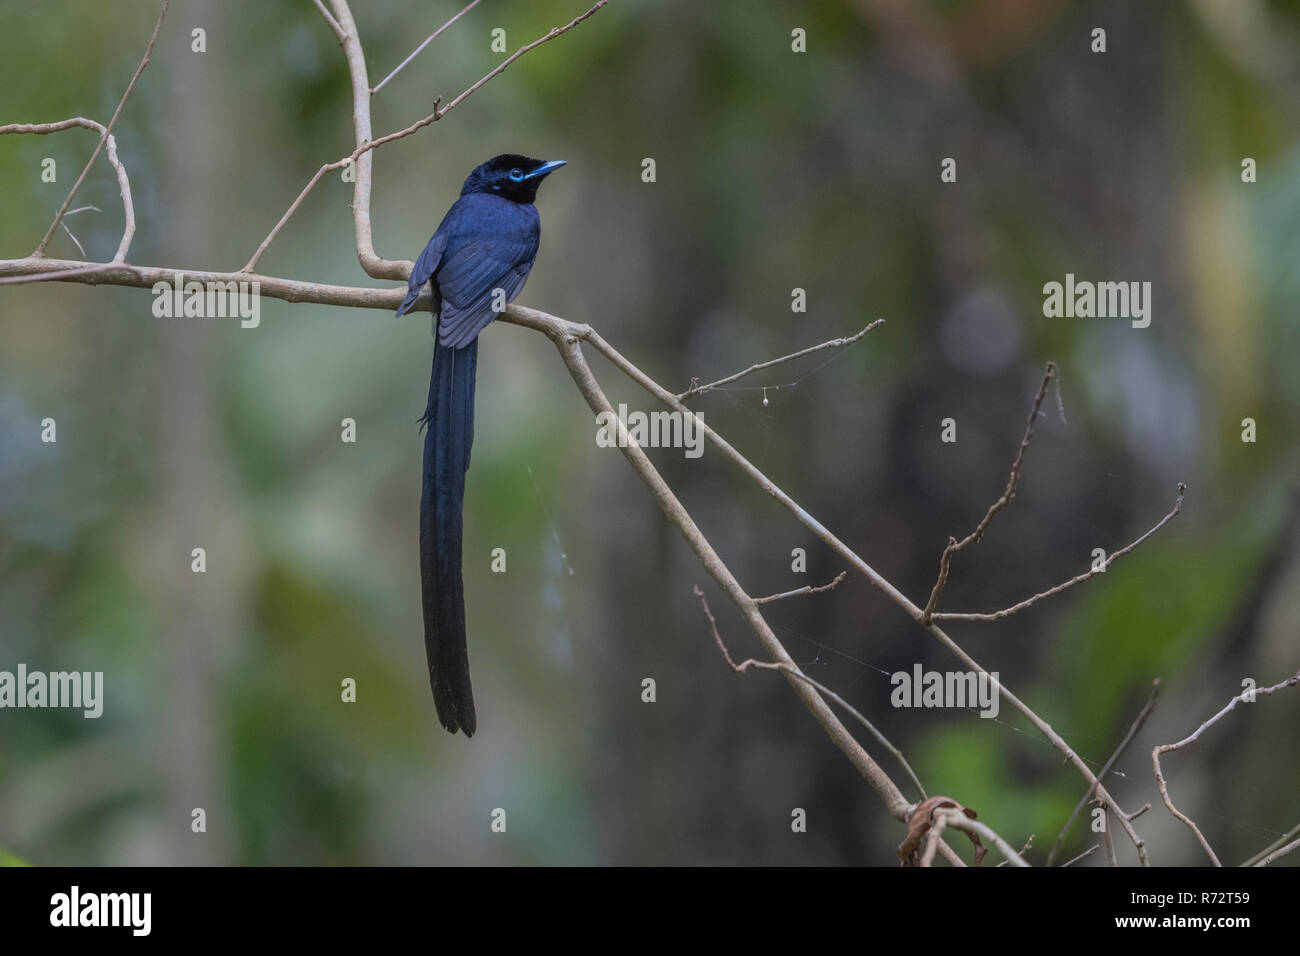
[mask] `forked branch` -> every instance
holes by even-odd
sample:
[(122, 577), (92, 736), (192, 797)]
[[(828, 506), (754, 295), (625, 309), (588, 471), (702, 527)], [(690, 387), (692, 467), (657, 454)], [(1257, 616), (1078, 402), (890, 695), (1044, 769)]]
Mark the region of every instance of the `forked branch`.
[(1191, 829), (1214, 866), (1222, 866), (1221, 862), (1201, 830), (1193, 820), (1175, 806), (1170, 796), (1160, 763), (1160, 755), (1181, 749), (1197, 741), (1203, 732), (1220, 721), (1240, 703), (1253, 703), (1257, 696), (1267, 696), (1300, 682), (1300, 670), (1296, 674), (1277, 684), (1266, 688), (1249, 688), (1231, 699), (1220, 711), (1200, 725), (1192, 734), (1175, 743), (1159, 745), (1152, 750), (1152, 758), (1154, 773), (1162, 799), (1172, 815)]
[(1033, 403), (1021, 444), (1011, 467), (1009, 478), (1002, 494), (990, 507), (983, 518), (972, 532), (960, 541), (951, 536), (942, 553), (938, 577), (923, 611), (922, 622), (928, 625), (932, 621), (935, 607), (947, 583), (952, 556), (971, 545), (980, 541), (994, 517), (1014, 499), (1026, 452), (1033, 437), (1037, 420), (1050, 383), (1057, 370), (1055, 363), (1049, 360), (1041, 385)]

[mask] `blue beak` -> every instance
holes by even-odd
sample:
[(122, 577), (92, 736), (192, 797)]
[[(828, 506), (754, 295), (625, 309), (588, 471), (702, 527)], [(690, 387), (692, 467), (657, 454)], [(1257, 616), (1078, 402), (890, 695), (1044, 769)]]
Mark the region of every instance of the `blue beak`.
[(560, 160), (546, 162), (533, 171), (525, 175), (523, 179), (527, 180), (540, 178), (544, 177), (560, 167), (566, 165), (566, 161)]

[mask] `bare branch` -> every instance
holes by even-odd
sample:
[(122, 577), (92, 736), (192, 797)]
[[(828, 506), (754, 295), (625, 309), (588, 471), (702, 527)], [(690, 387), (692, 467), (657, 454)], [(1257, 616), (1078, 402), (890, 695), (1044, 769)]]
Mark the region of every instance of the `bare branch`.
[[(1103, 780), (1139, 732), (1153, 711), (1161, 684), (1160, 678), (1156, 677), (1153, 682), (1151, 691), (1147, 701), (1114, 751), (1097, 775), (1098, 780)], [(1079, 812), (1091, 799), (1095, 790), (1095, 786), (1090, 786), (1071, 813), (1059, 834), (1053, 847), (1049, 854), (1045, 866), (1051, 866)], [(1139, 811), (1129, 818), (1134, 819), (1145, 811)]]
[[(897, 851), (900, 867), (930, 867), (936, 850), (947, 846), (941, 839), (947, 824), (946, 818), (935, 815), (941, 809), (951, 809), (966, 817), (975, 818), (975, 811), (965, 807), (951, 797), (936, 795), (925, 799), (912, 808), (906, 818), (907, 832)], [(973, 867), (978, 867), (987, 851), (976, 833), (968, 832), (969, 838), (974, 847)], [(926, 844), (922, 850), (923, 839)]]
[(1094, 568), (1050, 589), (1039, 593), (1017, 604), (999, 611), (987, 613), (971, 612), (935, 612), (930, 616), (934, 620), (995, 621), (1025, 609), (1042, 599), (1052, 596), (1107, 570), (1112, 563), (1131, 552), (1160, 530), (1170, 521), (1180, 513), (1186, 490), (1185, 483), (1179, 482), (1176, 501), (1171, 511), (1149, 530), (1130, 544), (1108, 556), (1099, 568)]
[[(472, 0), (469, 4), (462, 9), (431, 34), (389, 74), (375, 86), (369, 90), (372, 95), (376, 94), (392, 79), (421, 53), (435, 38), (481, 2), (481, 0)], [(316, 0), (319, 6), (321, 0)]]
[(796, 596), (811, 594), (822, 593), (833, 589), (844, 580), (848, 572), (844, 571), (835, 577), (832, 581), (825, 585), (819, 586), (805, 586), (797, 589), (754, 599), (755, 603), (760, 605), (777, 601)]
[(322, 0), (313, 0), (313, 2), (322, 16), (341, 43), (345, 41), (345, 34), (342, 28), (338, 22), (323, 4)]
[(1300, 683), (1300, 670), (1295, 675), (1271, 687), (1245, 690), (1240, 694), (1232, 698), (1224, 708), (1200, 725), (1197, 730), (1187, 737), (1175, 743), (1159, 745), (1152, 750), (1153, 769), (1163, 801), (1173, 816), (1190, 828), (1215, 866), (1219, 868), (1222, 864), (1197, 825), (1174, 805), (1168, 793), (1167, 785), (1161, 770), (1160, 759), (1161, 754), (1179, 750), (1196, 741), (1204, 731), (1215, 724), (1242, 702), (1252, 702), (1257, 695), (1268, 696), (1277, 691)]
[(84, 256), (85, 252), (84, 248), (80, 242), (67, 226), (65, 222), (61, 222), (60, 226), (77, 247), (80, 253)]
[(335, 162), (322, 165), (311, 178), (254, 252), (250, 259), (241, 269), (240, 273), (251, 273), (264, 252), (302, 203), (308, 194), (327, 172), (340, 168), (354, 161), (359, 152), (355, 150), (352, 155)]
[(1014, 499), (1026, 451), (1033, 437), (1037, 419), (1050, 382), (1058, 370), (1054, 362), (1048, 361), (1043, 380), (1035, 399), (1028, 419), (1024, 436), (1012, 465), (1008, 481), (1002, 494), (993, 504), (972, 533), (960, 541), (950, 537), (941, 557), (939, 574), (923, 613), (922, 622), (929, 625), (939, 598), (947, 582), (952, 556), (972, 544), (980, 541), (995, 515)]
[[(100, 127), (101, 137), (85, 166), (58, 210), (54, 219), (46, 233), (33, 253), (37, 257), (43, 256), (49, 242), (62, 220), (67, 210), (97, 157), (107, 143), (111, 161), (120, 171), (120, 164), (116, 163), (115, 146), (110, 135), (127, 100), (148, 63), (170, 1), (162, 0), (160, 12), (143, 57), (127, 87), (106, 127)], [(125, 234), (114, 261), (123, 261), (129, 247), (130, 237)], [(129, 201), (129, 184), (123, 188), (124, 203)], [(124, 183), (124, 173), (119, 172), (119, 183)], [(132, 235), (134, 231), (134, 220), (132, 215), (130, 224)]]
[(446, 107), (439, 112), (438, 118), (448, 113), (481, 87), (501, 73), (517, 59), (533, 49), (568, 32), (590, 17), (607, 4), (610, 0), (598, 0), (592, 7), (563, 26), (552, 28), (548, 33), (518, 49), (494, 68), (452, 100)]
[[(744, 590), (642, 450), (618, 418), (587, 364), (579, 342), (598, 338), (589, 326), (578, 326), (529, 310), (512, 307), (506, 313), (533, 327), (544, 328), (558, 349), (577, 387), (595, 414), (611, 416), (618, 429), (618, 447), (633, 469), (646, 485), (668, 519), (683, 536), (709, 573), (742, 612), (764, 650), (772, 659), (793, 667), (793, 660), (763, 617), (759, 608)], [(827, 733), (873, 788), (894, 818), (905, 820), (910, 805), (896, 785), (850, 733), (813, 686), (787, 672), (786, 679)]]
[(1300, 848), (1300, 839), (1298, 839), (1270, 853), (1259, 861), (1253, 865), (1259, 867), (1267, 866), (1278, 859)]
[(1104, 807), (1103, 812), (1105, 817), (1100, 835), (1101, 846), (1103, 847), (1108, 865), (1112, 867), (1118, 866), (1113, 837), (1111, 831), (1110, 820), (1113, 815), (1109, 807)]
[(870, 323), (860, 331), (852, 336), (834, 339), (773, 360), (755, 364), (744, 370), (706, 385), (697, 385), (676, 396), (678, 401), (685, 402), (691, 398), (738, 380), (754, 372), (778, 365), (824, 350), (849, 346), (857, 342), (873, 329), (886, 321), (881, 318)]
[[(135, 231), (135, 218), (130, 183), (124, 166), (118, 158), (115, 139), (101, 123), (82, 117), (75, 117), (63, 121), (39, 124), (11, 124), (0, 126), (0, 135), (12, 133), (46, 135), (75, 127), (90, 129), (101, 133), (100, 142), (107, 144), (107, 157), (117, 176), (124, 214), (124, 230), (112, 262), (119, 263), (124, 261)], [(75, 185), (56, 218), (56, 225), (66, 214), (64, 210), (77, 190)], [(30, 258), (39, 259), (45, 258), (39, 251)], [(98, 154), (98, 147), (91, 160)], [(56, 226), (51, 225), (51, 233)]]
[(959, 809), (938, 809), (933, 814), (936, 828), (942, 820), (944, 825), (980, 836), (994, 845), (1010, 865), (1017, 867), (1029, 867), (1030, 865), (1009, 843), (986, 824), (976, 819), (965, 816)]
[[(1031, 834), (1018, 853), (1023, 858), (1024, 854), (1032, 847), (1035, 836), (1035, 834)], [(1006, 866), (1009, 862), (1006, 858), (997, 864), (996, 867), (998, 868)]]
[(711, 628), (716, 643), (727, 665), (736, 673), (745, 673), (750, 667), (779, 671), (808, 683), (821, 693), (838, 704), (868, 730), (882, 746), (892, 754), (911, 779), (922, 799), (926, 799), (926, 791), (901, 751), (895, 746), (864, 716), (837, 693), (803, 673), (796, 665), (777, 662), (764, 662), (750, 658), (738, 664), (733, 660), (720, 635), (715, 618), (710, 609), (703, 591), (696, 585), (694, 591)]
[(1098, 850), (1101, 844), (1094, 844), (1085, 851), (1074, 857), (1062, 864), (1062, 867), (1067, 867), (1089, 856)]
[[(785, 507), (799, 521), (915, 620), (922, 625), (951, 653), (973, 671), (994, 682), (1004, 699), (1023, 714), (1066, 759), (1088, 784), (1096, 784), (1096, 778), (1086, 763), (1051, 726), (983, 668), (935, 623), (924, 623), (925, 613), (859, 555), (794, 500), (697, 415), (696, 425), (713, 444), (764, 491)], [(685, 415), (696, 414), (610, 345), (595, 330), (583, 326), (583, 337), (623, 373), (664, 404)], [(1132, 827), (1129, 815), (1122, 810), (1104, 786), (1096, 785), (1099, 798), (1114, 809), (1143, 866), (1149, 865), (1144, 841)]]

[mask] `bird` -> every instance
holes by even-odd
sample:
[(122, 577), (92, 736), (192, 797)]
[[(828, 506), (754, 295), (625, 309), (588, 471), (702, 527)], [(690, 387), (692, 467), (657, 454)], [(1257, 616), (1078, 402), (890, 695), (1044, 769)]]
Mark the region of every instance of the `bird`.
[(473, 736), (477, 726), (469, 669), (462, 571), (463, 496), (472, 443), (478, 335), (521, 291), (536, 259), (540, 240), (540, 218), (534, 203), (541, 181), (567, 162), (560, 160), (543, 161), (516, 154), (501, 154), (477, 166), (466, 179), (458, 197), (415, 262), (408, 281), (408, 291), (395, 315), (407, 314), (427, 286), (431, 288), (436, 333), (428, 398), (424, 416), (418, 421), (424, 428), (423, 471), (419, 526), (419, 540), (424, 636), (430, 683), (439, 721), (448, 732)]

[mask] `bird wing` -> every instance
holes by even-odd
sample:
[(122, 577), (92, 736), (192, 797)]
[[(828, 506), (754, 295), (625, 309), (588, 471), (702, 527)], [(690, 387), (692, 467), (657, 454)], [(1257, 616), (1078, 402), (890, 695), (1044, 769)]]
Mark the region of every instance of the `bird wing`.
[(456, 256), (445, 263), (439, 277), (439, 286), (443, 301), (439, 322), (439, 342), (446, 347), (460, 348), (476, 337), (483, 328), (493, 320), (504, 305), (512, 301), (522, 289), (532, 266), (536, 248), (535, 242), (531, 249), (524, 243), (505, 246), (501, 242), (475, 240), (465, 245)]
[(399, 317), (407, 313), (414, 305), (425, 285), (429, 283), (439, 266), (448, 243), (448, 233), (440, 226), (439, 230), (433, 235), (417, 259), (408, 280), (408, 292), (396, 313)]
[[(461, 216), (462, 231), (454, 237), (438, 268), (437, 281), (442, 300), (439, 322), (439, 342), (446, 347), (461, 348), (474, 338), (522, 289), (536, 257), (540, 233), (538, 217), (534, 208), (494, 199), (476, 205), (472, 215)], [(463, 229), (471, 222), (478, 228)]]

